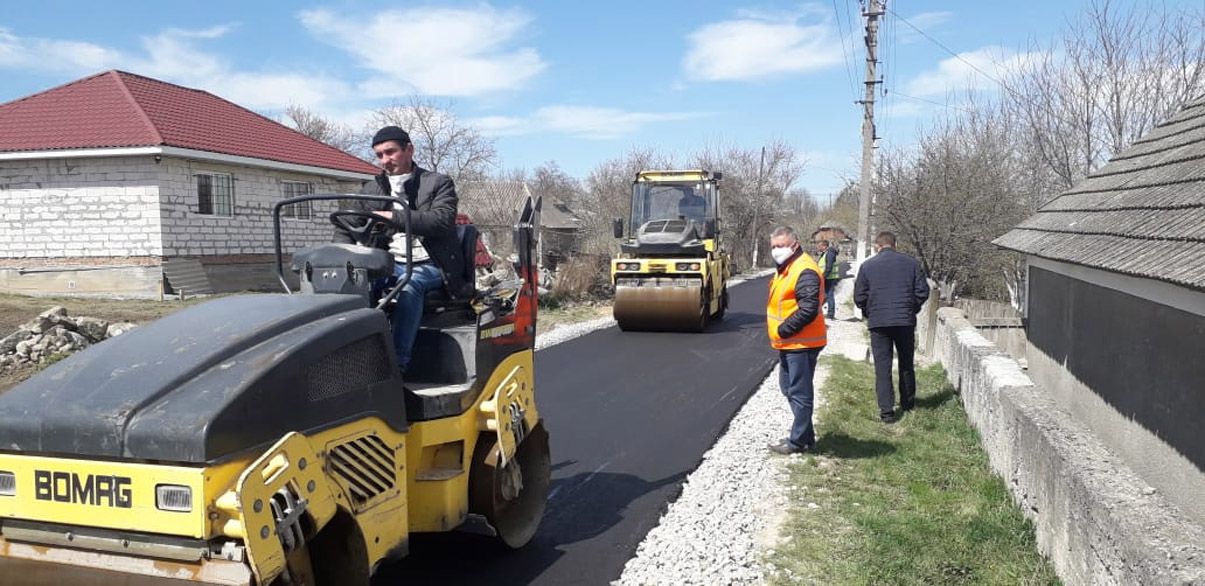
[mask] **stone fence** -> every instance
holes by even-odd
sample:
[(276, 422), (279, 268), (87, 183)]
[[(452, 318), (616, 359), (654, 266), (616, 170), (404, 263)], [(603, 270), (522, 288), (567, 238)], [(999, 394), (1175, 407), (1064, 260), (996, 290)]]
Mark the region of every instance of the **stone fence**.
[(1051, 560), (1061, 578), (1068, 584), (1205, 584), (1205, 528), (1195, 524), (1107, 450), (1090, 430), (1076, 421), (1026, 375), (1016, 360), (982, 336), (959, 309), (925, 309), (920, 315), (919, 346), (942, 364), (979, 435), (995, 473), (1002, 477), (1024, 514), (1035, 524), (1039, 550)]

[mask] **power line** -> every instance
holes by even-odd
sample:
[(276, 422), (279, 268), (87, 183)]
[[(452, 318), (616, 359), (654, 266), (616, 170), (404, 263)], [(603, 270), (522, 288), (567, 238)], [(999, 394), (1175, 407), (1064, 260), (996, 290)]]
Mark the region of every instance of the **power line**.
[[(850, 86), (851, 94), (856, 101), (857, 97), (857, 87), (854, 81), (851, 68), (851, 54), (852, 50), (847, 50), (847, 37), (845, 30), (837, 4), (837, 0), (832, 0), (835, 16), (837, 21), (843, 54), (845, 69)], [(852, 21), (850, 24), (850, 34), (852, 34)]]
[(897, 91), (893, 93), (897, 96), (918, 101), (924, 102), (941, 107), (957, 109), (969, 113), (975, 113), (975, 111), (967, 108), (946, 103), (942, 103), (922, 97), (913, 96)]
[(989, 74), (978, 67), (934, 38), (906, 19), (896, 13), (889, 8), (886, 8), (887, 11), (921, 35), (954, 57), (985, 77), (994, 82), (1010, 93), (1016, 95), (1016, 92), (1001, 80)]

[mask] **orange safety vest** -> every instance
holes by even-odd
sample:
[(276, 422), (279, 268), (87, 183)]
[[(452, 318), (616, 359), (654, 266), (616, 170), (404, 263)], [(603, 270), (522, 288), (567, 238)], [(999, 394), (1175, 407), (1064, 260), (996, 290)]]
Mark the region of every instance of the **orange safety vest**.
[[(770, 284), (770, 292), (767, 304), (767, 324), (771, 345), (774, 349), (787, 350), (824, 347), (826, 344), (826, 326), (822, 309), (825, 301), (823, 284), (824, 280), (815, 261), (807, 254), (800, 254), (786, 269), (777, 271)], [(784, 339), (779, 337), (777, 330), (779, 325), (798, 310), (798, 306), (795, 296), (795, 290), (797, 282), (802, 273), (809, 270), (820, 276), (820, 288), (816, 317), (793, 336)]]

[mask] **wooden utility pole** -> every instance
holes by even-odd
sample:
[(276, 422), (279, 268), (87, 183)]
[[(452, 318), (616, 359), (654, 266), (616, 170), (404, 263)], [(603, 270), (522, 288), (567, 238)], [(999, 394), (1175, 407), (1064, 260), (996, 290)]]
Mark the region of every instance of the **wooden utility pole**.
[(862, 128), (862, 162), (860, 180), (860, 190), (857, 261), (861, 263), (867, 257), (871, 239), (869, 222), (872, 203), (871, 186), (873, 171), (873, 153), (875, 137), (874, 107), (876, 87), (879, 82), (876, 78), (877, 52), (879, 19), (884, 13), (882, 0), (869, 0), (869, 5), (863, 13), (866, 20), (866, 74), (864, 99), (860, 102), (864, 108), (864, 116)]

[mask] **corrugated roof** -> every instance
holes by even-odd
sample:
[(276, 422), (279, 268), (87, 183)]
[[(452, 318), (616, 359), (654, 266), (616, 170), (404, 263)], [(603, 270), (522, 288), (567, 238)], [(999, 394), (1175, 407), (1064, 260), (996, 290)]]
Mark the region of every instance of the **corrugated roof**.
[(105, 72), (0, 105), (0, 152), (163, 146), (177, 147), (357, 173), (375, 174), (379, 171), (371, 164), (212, 94), (121, 71)]
[(1170, 119), (1112, 158), (1109, 163), (1054, 199), (1009, 232), (994, 241), (998, 246), (1041, 257), (1135, 276), (1161, 280), (1205, 291), (1205, 97), (1192, 101)]
[[(492, 223), (509, 225), (513, 222), (530, 192), (526, 183), (519, 181), (472, 181), (456, 185), (459, 198), (459, 210), (470, 215), (476, 223)], [(543, 228), (562, 230), (574, 230), (580, 226), (580, 221), (567, 206), (555, 198), (545, 197), (542, 205), (540, 223)]]

